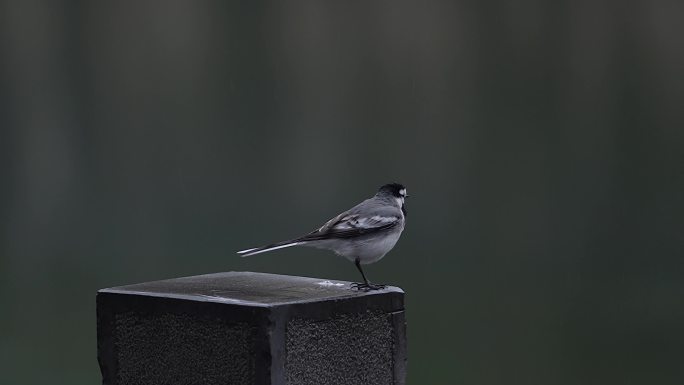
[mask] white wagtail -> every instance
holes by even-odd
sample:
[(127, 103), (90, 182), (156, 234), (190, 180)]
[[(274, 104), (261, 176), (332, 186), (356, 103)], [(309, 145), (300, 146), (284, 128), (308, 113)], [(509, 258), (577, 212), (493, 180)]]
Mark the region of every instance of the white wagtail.
[(240, 255), (244, 257), (293, 246), (307, 246), (330, 250), (354, 262), (364, 281), (353, 286), (364, 291), (384, 288), (384, 285), (371, 284), (367, 279), (360, 265), (377, 262), (395, 246), (404, 228), (406, 215), (405, 200), (408, 197), (405, 186), (395, 183), (383, 185), (374, 196), (333, 218), (316, 230), (301, 237), (256, 248), (238, 251)]

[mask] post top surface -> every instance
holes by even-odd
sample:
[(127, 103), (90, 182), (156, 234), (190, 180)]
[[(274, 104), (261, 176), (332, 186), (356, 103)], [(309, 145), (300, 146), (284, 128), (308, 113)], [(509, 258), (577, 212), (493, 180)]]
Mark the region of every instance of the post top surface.
[(358, 297), (390, 293), (404, 293), (399, 287), (388, 286), (384, 289), (366, 292), (354, 290), (350, 286), (351, 282), (253, 272), (223, 272), (218, 273), (162, 280), (109, 288), (99, 290), (100, 293), (126, 294), (185, 299), (208, 302), (239, 304), (267, 307), (277, 305), (353, 297)]

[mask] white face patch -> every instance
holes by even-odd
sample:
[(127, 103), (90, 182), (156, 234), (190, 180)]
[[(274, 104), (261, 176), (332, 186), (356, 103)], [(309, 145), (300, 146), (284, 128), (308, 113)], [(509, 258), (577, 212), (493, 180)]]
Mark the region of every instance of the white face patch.
[(399, 192), (399, 193), (402, 197), (406, 197), (407, 193), (407, 191), (404, 187), (404, 189), (401, 189)]

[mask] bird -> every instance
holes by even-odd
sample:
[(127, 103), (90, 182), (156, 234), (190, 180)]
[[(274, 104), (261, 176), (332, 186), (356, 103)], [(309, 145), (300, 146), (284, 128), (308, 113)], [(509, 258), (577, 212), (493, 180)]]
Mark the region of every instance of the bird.
[(373, 197), (365, 200), (348, 210), (334, 217), (317, 229), (300, 237), (255, 248), (243, 250), (237, 252), (240, 256), (245, 257), (295, 246), (304, 246), (330, 250), (354, 263), (361, 275), (364, 282), (358, 283), (353, 283), (352, 287), (361, 291), (380, 290), (387, 285), (373, 284), (365, 276), (362, 266), (376, 262), (383, 258), (396, 244), (404, 230), (407, 214), (405, 201), (409, 196), (405, 187), (398, 183), (390, 183), (381, 186)]

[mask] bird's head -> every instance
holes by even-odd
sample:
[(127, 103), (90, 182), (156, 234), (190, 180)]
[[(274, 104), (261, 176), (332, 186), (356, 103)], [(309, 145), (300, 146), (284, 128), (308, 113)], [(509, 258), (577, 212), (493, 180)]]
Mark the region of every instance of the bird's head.
[(401, 184), (397, 183), (390, 183), (383, 186), (379, 188), (377, 195), (381, 196), (386, 197), (394, 198), (399, 206), (400, 207), (404, 207), (404, 201), (408, 196), (406, 187)]

